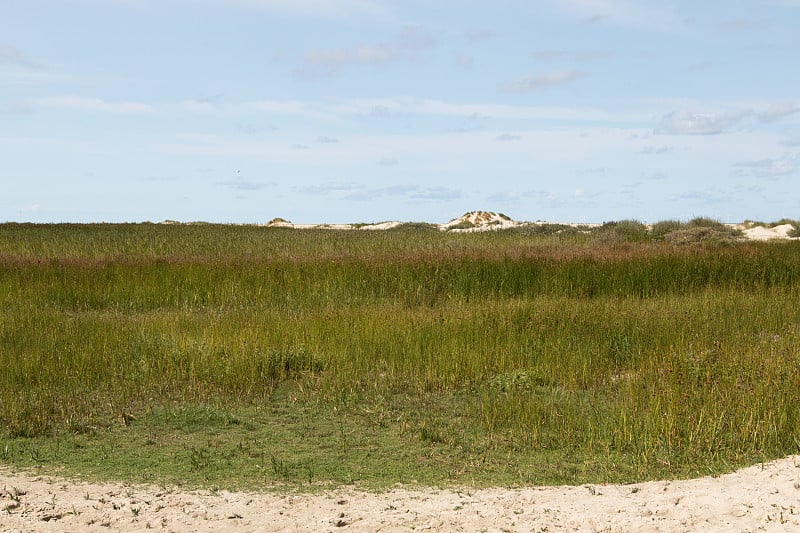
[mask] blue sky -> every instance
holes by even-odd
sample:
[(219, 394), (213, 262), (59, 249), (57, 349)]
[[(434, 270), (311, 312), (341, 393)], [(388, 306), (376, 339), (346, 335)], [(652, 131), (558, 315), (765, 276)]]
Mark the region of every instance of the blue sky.
[(297, 223), (376, 222), (388, 220), (444, 222), (473, 209), (501, 211), (518, 220), (597, 222), (633, 218), (648, 222), (705, 215), (726, 221), (800, 217), (800, 0), (493, 0), (0, 0), (0, 221), (79, 222), (165, 220), (259, 223), (279, 216)]

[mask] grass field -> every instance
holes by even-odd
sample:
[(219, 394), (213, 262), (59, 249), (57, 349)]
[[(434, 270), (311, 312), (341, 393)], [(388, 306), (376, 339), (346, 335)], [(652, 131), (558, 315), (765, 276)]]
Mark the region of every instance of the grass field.
[(215, 225), (0, 225), (0, 463), (100, 478), (232, 488), (300, 487), (311, 489), (349, 483), (376, 489), (403, 483), (476, 486), (625, 481), (707, 474), (799, 451), (800, 440), (800, 242), (680, 244), (627, 222), (583, 232), (565, 228), (462, 234), (439, 232), (422, 225), (378, 232), (307, 230)]

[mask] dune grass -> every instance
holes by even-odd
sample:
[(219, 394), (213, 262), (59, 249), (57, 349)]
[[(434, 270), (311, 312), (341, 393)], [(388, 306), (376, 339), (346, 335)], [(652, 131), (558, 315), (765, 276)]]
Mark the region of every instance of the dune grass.
[[(38, 465), (91, 476), (228, 487), (317, 486), (355, 482), (375, 488), (416, 481), (440, 486), (623, 481), (714, 472), (798, 451), (800, 437), (800, 249), (797, 242), (717, 244), (687, 247), (643, 238), (633, 223), (601, 228), (596, 234), (508, 232), (485, 234), (449, 234), (415, 228), (376, 232), (301, 231), (243, 226), (187, 225), (5, 225), (0, 233), (0, 461), (21, 467)], [(607, 231), (624, 227), (634, 241), (608, 240)]]

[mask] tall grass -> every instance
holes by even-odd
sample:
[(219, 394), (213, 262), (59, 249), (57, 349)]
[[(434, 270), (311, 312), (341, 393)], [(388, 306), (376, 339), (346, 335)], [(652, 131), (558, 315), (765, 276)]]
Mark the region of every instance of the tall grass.
[[(621, 454), (640, 465), (675, 462), (733, 461), (796, 451), (800, 440), (800, 252), (797, 243), (745, 243), (732, 246), (675, 247), (668, 244), (611, 242), (579, 235), (537, 235), (509, 232), (450, 235), (427, 231), (367, 232), (310, 232), (248, 227), (127, 225), (51, 226), (2, 225), (0, 235), (0, 423), (13, 437), (101, 430), (122, 416), (173, 403), (270, 404), (279, 385), (290, 379), (315, 403), (349, 408), (388, 405), (395, 395), (412, 398), (402, 409), (432, 409), (426, 399), (455, 394), (473, 407), (463, 414), (483, 429), (488, 445), (522, 449), (578, 449), (597, 454)], [(450, 416), (434, 410), (427, 413), (435, 419)], [(430, 425), (420, 438), (435, 438)]]

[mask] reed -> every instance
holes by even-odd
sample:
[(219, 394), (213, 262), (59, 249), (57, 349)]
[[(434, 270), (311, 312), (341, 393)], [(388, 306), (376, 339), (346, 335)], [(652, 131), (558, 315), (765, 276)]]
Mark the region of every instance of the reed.
[[(505, 233), (445, 235), (425, 229), (379, 232), (298, 231), (235, 226), (75, 225), (36, 226), (9, 224), (0, 226), (0, 422), (8, 439), (103, 432), (123, 421), (175, 406), (219, 405), (231, 409), (284, 405), (283, 387), (290, 382), (310, 413), (382, 413), (380, 420), (406, 435), (410, 423), (420, 444), (486, 453), (529, 454), (537, 451), (579, 450), (587, 456), (624, 462), (642, 478), (671, 465), (729, 464), (796, 452), (800, 438), (800, 328), (800, 248), (796, 242), (685, 247), (655, 242), (619, 242), (602, 235)], [(641, 240), (641, 227), (627, 223), (620, 225)]]

